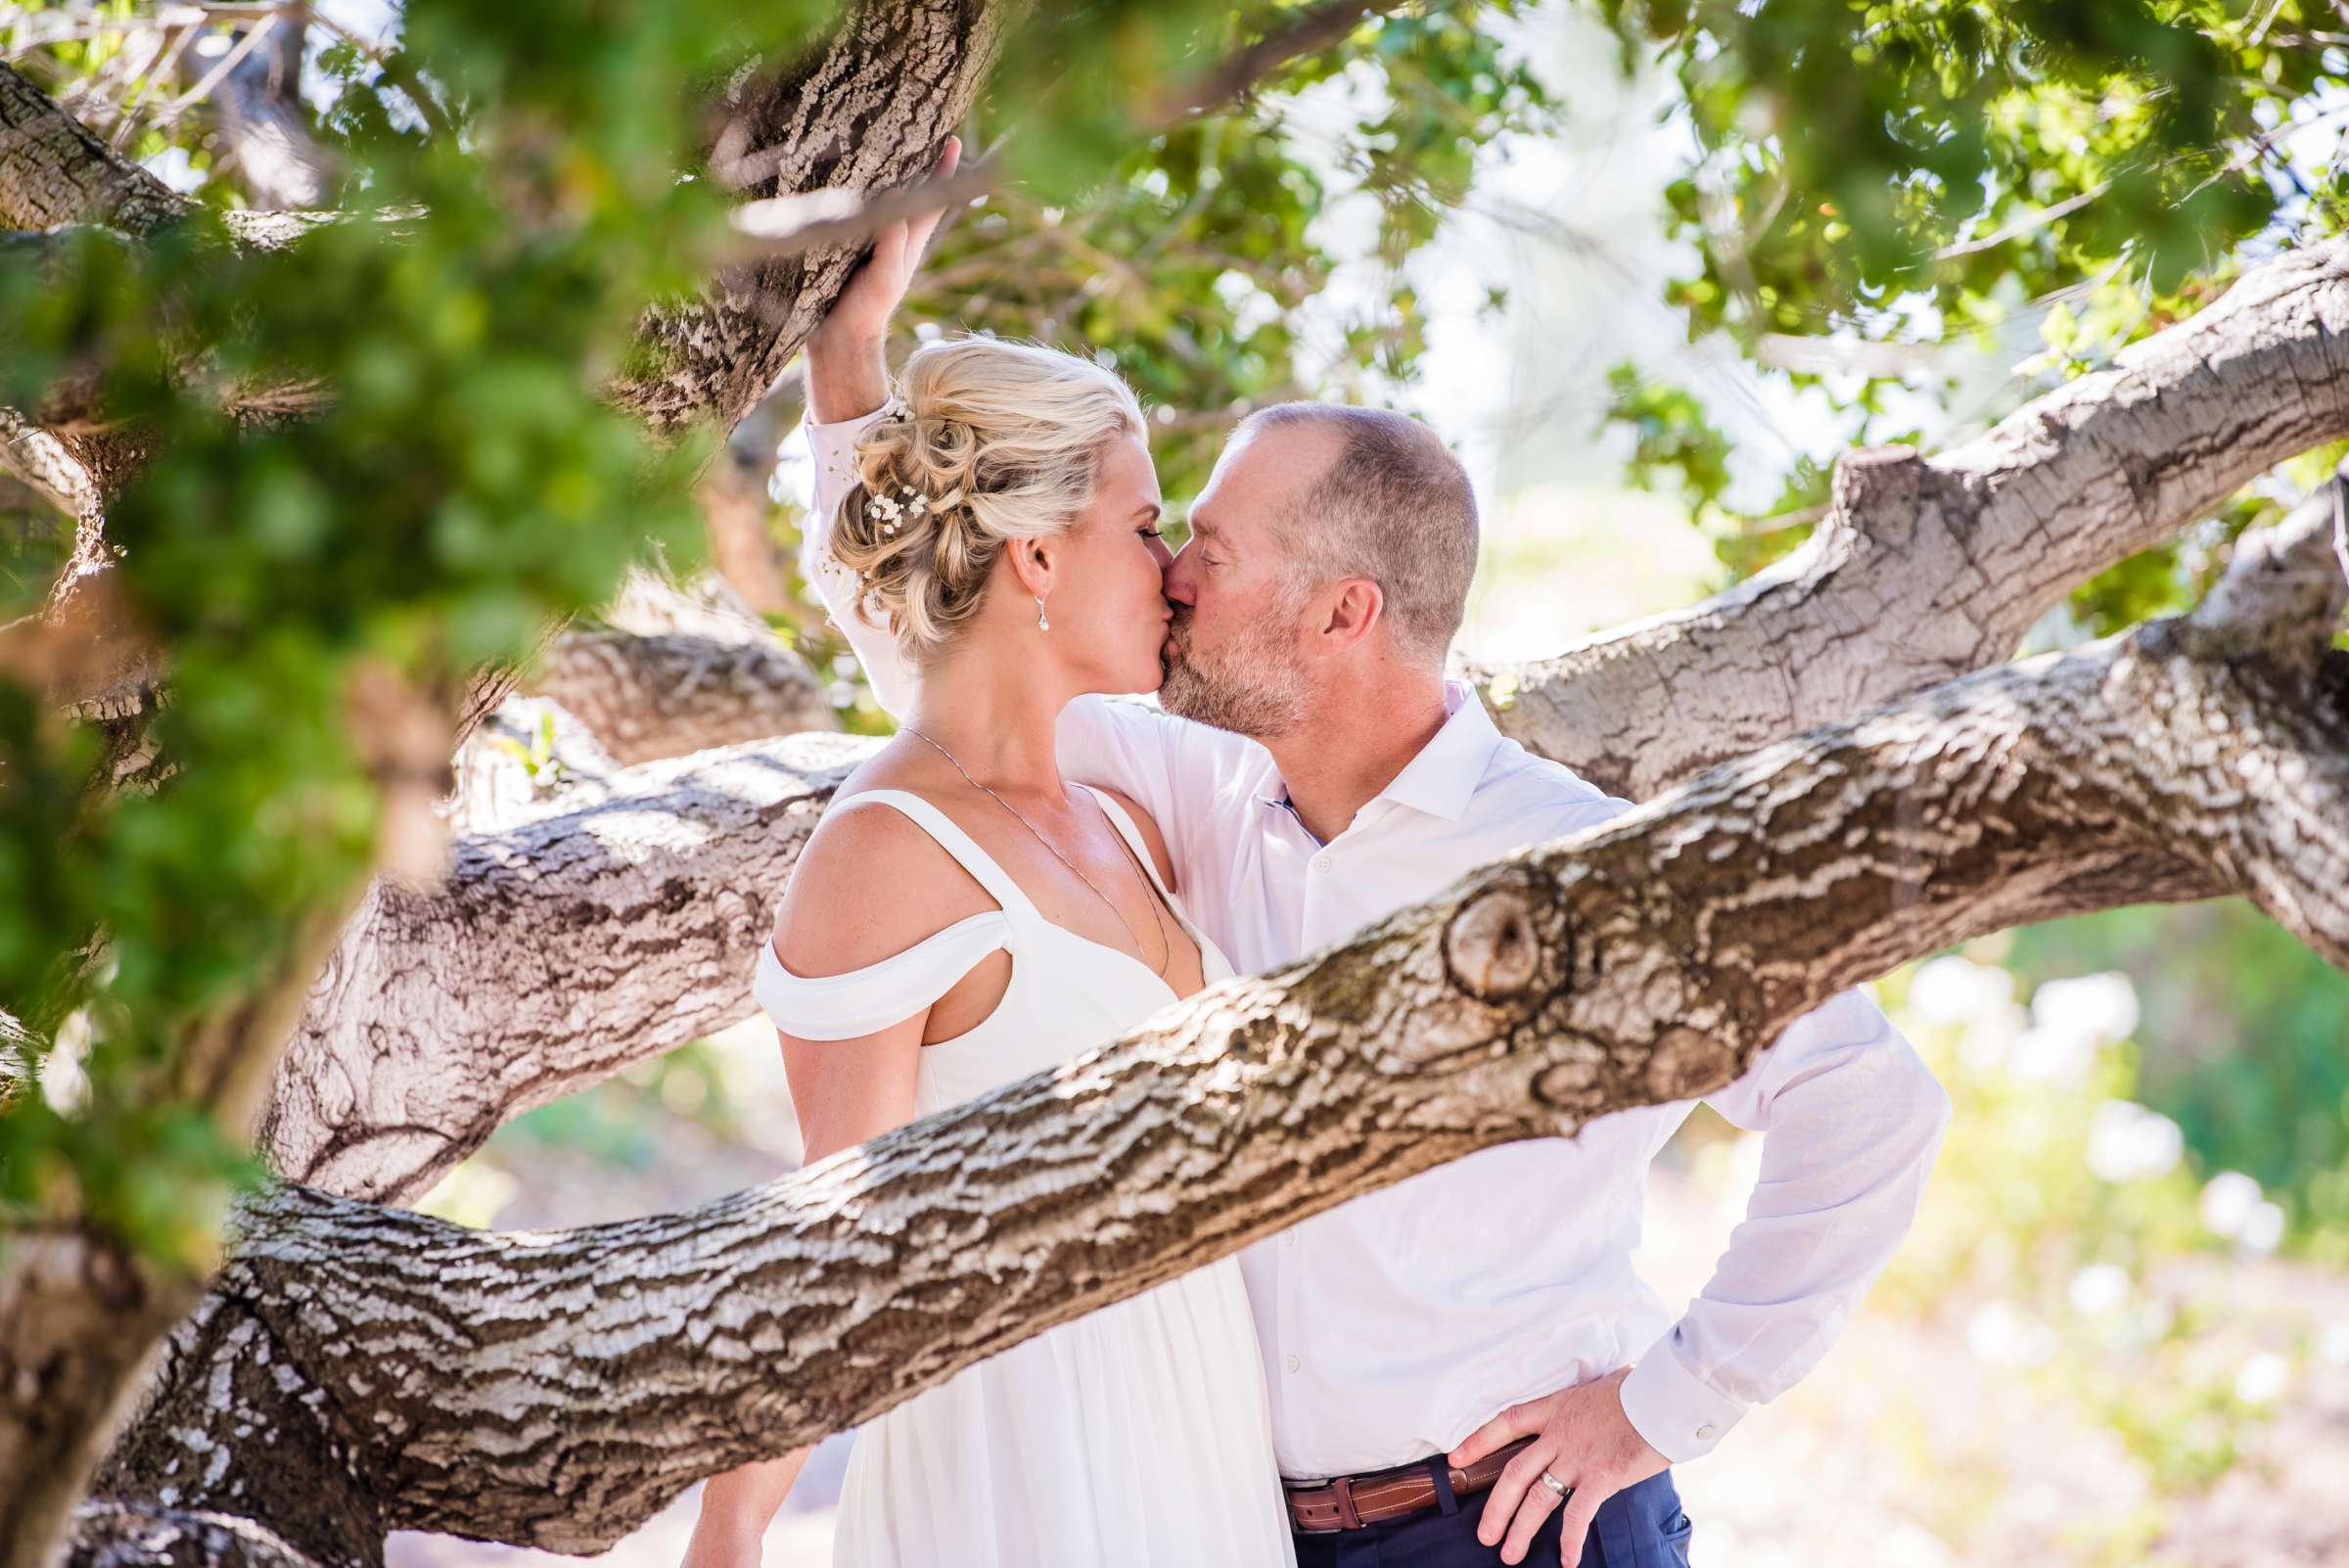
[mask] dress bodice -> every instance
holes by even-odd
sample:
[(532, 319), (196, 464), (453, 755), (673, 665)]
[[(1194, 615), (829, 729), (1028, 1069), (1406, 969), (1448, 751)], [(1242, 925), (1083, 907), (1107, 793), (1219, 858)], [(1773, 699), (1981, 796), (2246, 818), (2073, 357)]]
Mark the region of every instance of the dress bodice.
[[(803, 977), (785, 968), (769, 943), (762, 944), (755, 983), (756, 997), (779, 1029), (804, 1039), (842, 1039), (871, 1034), (931, 1005), (987, 955), (1001, 948), (1012, 958), (1012, 975), (998, 1006), (969, 1032), (924, 1046), (917, 1070), (915, 1115), (930, 1115), (1106, 1042), (1178, 997), (1168, 982), (1136, 957), (1046, 920), (1011, 876), (936, 806), (909, 791), (874, 790), (852, 799), (887, 804), (925, 829), (999, 905), (957, 922), (892, 957), (839, 976)], [(1207, 984), (1228, 978), (1233, 971), (1220, 950), (1190, 922), (1163, 883), (1138, 829), (1117, 801), (1098, 791), (1091, 792), (1160, 895), (1198, 946)]]

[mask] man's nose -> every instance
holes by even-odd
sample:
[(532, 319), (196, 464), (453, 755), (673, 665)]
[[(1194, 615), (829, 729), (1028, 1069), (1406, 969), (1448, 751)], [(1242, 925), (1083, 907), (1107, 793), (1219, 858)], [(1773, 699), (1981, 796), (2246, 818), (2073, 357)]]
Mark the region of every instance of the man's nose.
[(1193, 547), (1187, 540), (1182, 549), (1172, 556), (1163, 572), (1163, 591), (1166, 598), (1176, 604), (1191, 605), (1195, 600), (1192, 578), (1194, 570), (1192, 565)]

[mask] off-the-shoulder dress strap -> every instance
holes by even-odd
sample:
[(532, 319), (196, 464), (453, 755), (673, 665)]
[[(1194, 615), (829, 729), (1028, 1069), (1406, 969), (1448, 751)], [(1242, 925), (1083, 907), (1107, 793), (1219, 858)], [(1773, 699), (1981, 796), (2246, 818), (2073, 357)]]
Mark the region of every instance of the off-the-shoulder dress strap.
[(1036, 913), (1018, 884), (940, 808), (915, 794), (895, 790), (872, 790), (847, 798), (851, 802), (874, 801), (892, 807), (932, 836), (1002, 907), (974, 914), (938, 932), (909, 948), (862, 968), (834, 976), (804, 977), (785, 968), (770, 943), (763, 943), (754, 981), (755, 997), (780, 1029), (806, 1039), (835, 1039), (861, 1037), (901, 1021), (930, 1006), (989, 953), (1012, 945), (1015, 917)]
[(770, 941), (762, 943), (755, 976), (754, 995), (778, 1028), (800, 1038), (817, 1040), (853, 1038), (876, 1033), (927, 1009), (990, 953), (1011, 944), (1011, 923), (1001, 910), (987, 910), (958, 921), (908, 948), (871, 965), (840, 975), (805, 978), (785, 969)]

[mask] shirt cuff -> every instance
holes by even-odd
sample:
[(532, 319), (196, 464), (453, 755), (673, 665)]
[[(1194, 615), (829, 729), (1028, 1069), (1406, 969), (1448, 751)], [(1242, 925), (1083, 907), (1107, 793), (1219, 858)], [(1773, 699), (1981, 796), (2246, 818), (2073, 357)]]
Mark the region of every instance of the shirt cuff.
[(1665, 1458), (1676, 1464), (1708, 1454), (1750, 1407), (1719, 1393), (1689, 1372), (1673, 1347), (1674, 1334), (1667, 1334), (1635, 1365), (1618, 1389), (1626, 1417), (1645, 1442)]

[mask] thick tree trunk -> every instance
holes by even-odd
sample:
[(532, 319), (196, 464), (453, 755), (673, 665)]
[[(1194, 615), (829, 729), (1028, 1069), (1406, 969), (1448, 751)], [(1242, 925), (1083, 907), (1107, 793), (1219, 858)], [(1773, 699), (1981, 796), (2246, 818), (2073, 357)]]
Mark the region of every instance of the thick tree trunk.
[[(109, 1479), (128, 1499), (85, 1511), (84, 1559), (367, 1563), (398, 1523), (576, 1547), (604, 1544), (692, 1478), (875, 1412), (1016, 1339), (1223, 1254), (1278, 1224), (1461, 1153), (1723, 1082), (1785, 1022), (1836, 988), (1962, 935), (2117, 902), (2244, 891), (2338, 963), (2346, 958), (2349, 677), (2315, 651), (2340, 601), (2305, 559), (2306, 520), (2290, 550), (2253, 556), (2205, 617), (1958, 681), (1717, 769), (1575, 844), (1483, 875), (1336, 951), (1194, 1000), (1100, 1054), (700, 1214), (559, 1237), (484, 1237), (295, 1190), (262, 1202), (222, 1288), (175, 1338), (173, 1363)], [(1715, 758), (1998, 660), (2066, 586), (2174, 530), (2275, 460), (2349, 431), (2339, 353), (2346, 248), (2285, 257), (2207, 311), (1953, 454), (1847, 462), (1832, 514), (1804, 556), (1718, 600), (1521, 670), (1506, 723), (1603, 783), (1641, 796)], [(800, 739), (649, 766), (593, 809), (471, 840), (439, 892), (380, 885), (318, 990), (268, 1123), (279, 1168), (375, 1196), (413, 1192), (510, 1115), (744, 1011), (750, 956), (792, 857), (857, 744)], [(976, 94), (1008, 7), (920, 0), (859, 7), (832, 50), (740, 96), (713, 161), (751, 196), (897, 185), (918, 174)], [(656, 430), (740, 414), (762, 396), (853, 263), (842, 252), (774, 257), (723, 278), (701, 304), (652, 310), (643, 328), (669, 349), (663, 374), (617, 390)], [(0, 220), (93, 221), (140, 234), (185, 209), (0, 66)], [(104, 433), (66, 444), (101, 496), (136, 448)], [(62, 1370), (85, 1415), (120, 1378), (82, 1353)], [(0, 1412), (6, 1440), (79, 1454), (87, 1435), (37, 1431)], [(216, 1082), (248, 1083), (239, 1057), (192, 1057)], [(38, 1555), (10, 1518), (8, 1565)]]
[[(925, 175), (944, 138), (961, 128), (996, 57), (1008, 20), (1026, 7), (1018, 0), (858, 0), (830, 48), (782, 74), (755, 82), (721, 107), (724, 122), (712, 161), (714, 171), (752, 200), (823, 190), (877, 191)], [(649, 310), (641, 329), (668, 361), (663, 374), (621, 386), (617, 396), (657, 431), (669, 431), (708, 417), (729, 430), (764, 398), (852, 274), (862, 247), (834, 248), (762, 259), (729, 272), (698, 303)]]
[(1191, 1269), (1307, 1216), (1484, 1146), (1571, 1132), (1607, 1111), (1693, 1096), (1731, 1079), (1791, 1021), (1841, 989), (1965, 937), (2133, 899), (2244, 893), (2335, 963), (2349, 968), (2349, 656), (2326, 647), (2349, 586), (2329, 572), (2331, 495), (2298, 512), (2202, 615), (1982, 672), (1721, 766), (1591, 832), (1482, 871), (1335, 949), (1174, 1004), (1113, 1045), (697, 1212), (552, 1235), (484, 1233), (293, 1187), (254, 1203), (216, 1295), (175, 1344), (156, 1411), (110, 1479), (125, 1497), (245, 1514), (270, 1444), (239, 1432), (240, 1405), (205, 1392), (274, 1379), (300, 1407), (331, 1413), (354, 1517), (577, 1552), (605, 1547), (693, 1480), (857, 1422), (1033, 1334)]
[(65, 1527), (153, 1348), (202, 1294), (197, 1281), (149, 1268), (114, 1240), (77, 1230), (10, 1235), (6, 1267), (0, 1269), (0, 1473), (11, 1481), (0, 1500), (0, 1538), (11, 1543), (4, 1555), (20, 1561), (17, 1543), (63, 1542)]

